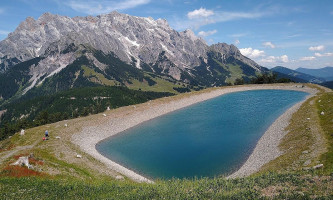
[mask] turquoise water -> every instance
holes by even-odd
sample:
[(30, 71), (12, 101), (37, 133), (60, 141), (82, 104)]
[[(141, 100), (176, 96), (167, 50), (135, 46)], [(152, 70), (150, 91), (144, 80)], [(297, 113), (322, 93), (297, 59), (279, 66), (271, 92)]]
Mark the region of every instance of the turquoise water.
[(151, 120), (101, 142), (96, 147), (99, 152), (114, 161), (147, 177), (154, 178), (166, 179), (174, 177), (180, 178), (209, 177), (217, 176), (222, 174), (227, 175), (238, 169), (246, 160), (254, 148), (257, 142), (270, 125), (284, 112), (294, 104), (304, 99), (307, 93), (295, 91), (275, 90), (255, 90), (241, 92), (231, 93), (203, 102), (185, 108)]

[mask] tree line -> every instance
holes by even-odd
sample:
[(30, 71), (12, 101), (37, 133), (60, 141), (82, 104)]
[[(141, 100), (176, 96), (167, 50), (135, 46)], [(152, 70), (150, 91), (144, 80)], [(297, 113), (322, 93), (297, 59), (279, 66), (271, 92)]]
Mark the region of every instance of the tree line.
[(234, 83), (234, 85), (254, 84), (265, 84), (280, 83), (284, 83), (295, 82), (290, 79), (286, 78), (277, 78), (277, 74), (273, 73), (266, 73), (258, 75), (257, 76), (253, 78), (248, 81), (247, 81), (242, 78), (237, 78)]
[(0, 140), (4, 139), (23, 129), (29, 128), (60, 121), (103, 112), (108, 108), (106, 107), (114, 108), (141, 103), (158, 98), (173, 95), (172, 93), (162, 92), (149, 92), (133, 90), (123, 87), (109, 86), (111, 87), (102, 86), (97, 87), (87, 87), (69, 90), (64, 92), (60, 92), (53, 95), (42, 96), (27, 100), (16, 101), (13, 103), (6, 106), (7, 111), (1, 116), (0, 127)]

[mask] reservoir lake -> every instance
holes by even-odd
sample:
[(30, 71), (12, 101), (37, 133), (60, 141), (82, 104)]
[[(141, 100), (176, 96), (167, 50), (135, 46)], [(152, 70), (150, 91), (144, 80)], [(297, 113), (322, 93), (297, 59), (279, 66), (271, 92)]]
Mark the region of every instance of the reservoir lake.
[(102, 141), (96, 145), (96, 149), (103, 155), (116, 162), (148, 178), (159, 179), (182, 178), (205, 177), (211, 177), (230, 174), (240, 168), (250, 155), (260, 138), (274, 121), (289, 108), (298, 102), (304, 100), (308, 93), (296, 91), (284, 90), (253, 90), (248, 91), (229, 93), (173, 112), (148, 121)]

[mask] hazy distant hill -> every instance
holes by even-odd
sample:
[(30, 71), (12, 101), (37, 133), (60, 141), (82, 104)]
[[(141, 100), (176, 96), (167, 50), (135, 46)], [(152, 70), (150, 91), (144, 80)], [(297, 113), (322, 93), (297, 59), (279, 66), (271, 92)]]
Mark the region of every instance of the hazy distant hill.
[(317, 83), (321, 83), (325, 81), (325, 79), (316, 77), (311, 75), (310, 75), (300, 72), (284, 67), (280, 66), (278, 66), (271, 69), (272, 71), (278, 73), (278, 77), (281, 77), (288, 78), (296, 82), (304, 82)]
[(322, 68), (317, 69), (313, 69), (303, 68), (301, 67), (296, 69), (296, 71), (300, 72), (314, 76), (322, 78), (326, 80), (327, 81), (333, 81), (333, 67), (328, 67), (330, 66)]

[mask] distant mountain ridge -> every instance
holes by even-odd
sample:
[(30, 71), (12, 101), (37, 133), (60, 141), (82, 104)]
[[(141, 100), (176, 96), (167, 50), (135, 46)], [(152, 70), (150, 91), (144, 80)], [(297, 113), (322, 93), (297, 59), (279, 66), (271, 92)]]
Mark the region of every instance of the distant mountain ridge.
[(301, 67), (296, 69), (296, 71), (300, 72), (314, 76), (322, 78), (326, 80), (327, 81), (333, 81), (333, 67), (329, 67), (329, 66), (327, 67), (316, 69), (303, 68)]
[(204, 40), (198, 37), (190, 30), (178, 32), (170, 28), (166, 20), (132, 16), (115, 12), (111, 13), (94, 17), (90, 16), (73, 18), (45, 13), (36, 20), (30, 17), (21, 23), (14, 32), (9, 34), (7, 38), (0, 42), (0, 102), (13, 98), (17, 98), (28, 93), (38, 95), (48, 94), (73, 88), (97, 85), (119, 85), (134, 89), (138, 89), (169, 92), (174, 93), (207, 87), (231, 84), (238, 78), (249, 79), (259, 73), (264, 73), (270, 71), (242, 55), (236, 46), (220, 43), (209, 46)]
[(277, 72), (282, 74), (287, 75), (287, 78), (291, 78), (290, 79), (295, 81), (296, 82), (304, 82), (317, 83), (321, 83), (325, 82), (325, 79), (314, 76), (304, 73), (293, 70), (285, 67), (279, 66), (278, 66), (271, 69), (273, 72)]

